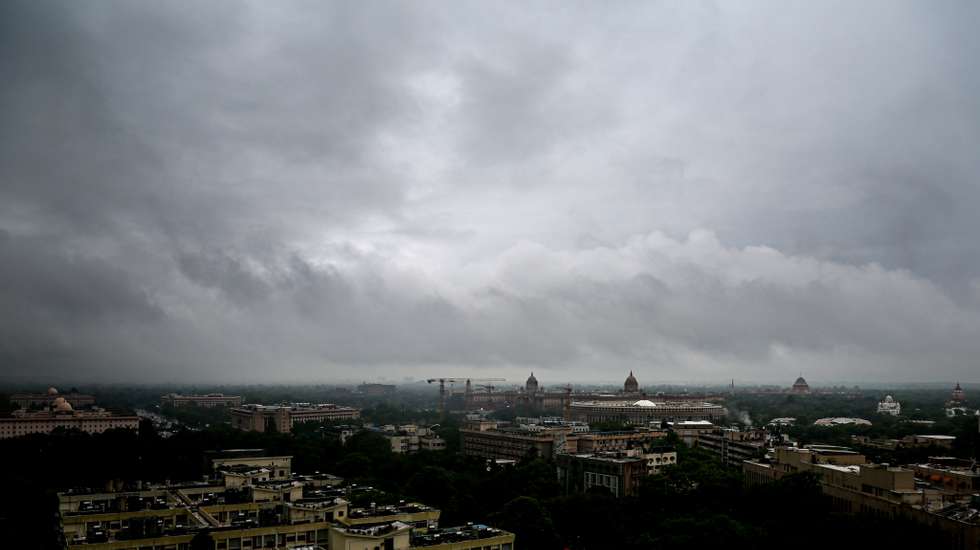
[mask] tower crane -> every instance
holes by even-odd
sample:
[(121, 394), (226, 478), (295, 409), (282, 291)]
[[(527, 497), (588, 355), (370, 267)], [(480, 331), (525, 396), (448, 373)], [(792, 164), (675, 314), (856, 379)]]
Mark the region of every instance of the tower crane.
[(439, 383), (440, 405), (440, 411), (441, 415), (445, 416), (446, 388), (446, 383), (452, 384), (465, 382), (467, 394), (471, 392), (472, 382), (497, 382), (506, 381), (506, 378), (474, 378), (452, 377), (439, 377), (427, 379), (427, 383), (431, 384), (437, 382)]

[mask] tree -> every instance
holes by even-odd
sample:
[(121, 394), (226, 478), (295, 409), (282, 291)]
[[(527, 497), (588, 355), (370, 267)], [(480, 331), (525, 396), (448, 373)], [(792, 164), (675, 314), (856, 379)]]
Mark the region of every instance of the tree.
[(505, 504), (499, 512), (491, 515), (490, 520), (493, 525), (512, 532), (516, 535), (515, 544), (522, 548), (546, 549), (559, 548), (559, 541), (551, 517), (538, 500), (533, 498), (521, 496), (516, 498)]

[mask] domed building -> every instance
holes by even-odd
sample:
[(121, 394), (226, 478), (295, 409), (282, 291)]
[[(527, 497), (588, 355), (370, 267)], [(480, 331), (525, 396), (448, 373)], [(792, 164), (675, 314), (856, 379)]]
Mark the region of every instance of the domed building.
[(639, 393), (639, 387), (637, 379), (634, 376), (632, 371), (630, 371), (629, 375), (625, 381), (624, 386), (624, 394), (635, 394)]
[(794, 383), (791, 389), (791, 394), (809, 394), (810, 390), (809, 386), (803, 377), (799, 376)]
[(895, 401), (891, 395), (886, 395), (884, 399), (878, 403), (877, 410), (877, 414), (886, 414), (894, 416), (899, 416), (901, 413), (901, 406), (899, 402)]
[(951, 401), (959, 403), (965, 401), (965, 393), (961, 387), (960, 383), (957, 383), (951, 395)]
[(71, 412), (73, 409), (72, 405), (63, 397), (57, 397), (52, 403), (52, 410), (59, 412)]
[(539, 388), (539, 384), (532, 371), (526, 382), (525, 387), (525, 392), (531, 394), (536, 393)]

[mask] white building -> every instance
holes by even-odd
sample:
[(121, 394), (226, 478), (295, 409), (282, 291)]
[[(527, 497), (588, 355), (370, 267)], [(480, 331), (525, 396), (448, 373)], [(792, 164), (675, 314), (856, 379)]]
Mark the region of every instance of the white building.
[(878, 403), (877, 410), (877, 414), (886, 414), (894, 416), (899, 416), (901, 413), (901, 404), (893, 399), (892, 395), (886, 395), (884, 399)]

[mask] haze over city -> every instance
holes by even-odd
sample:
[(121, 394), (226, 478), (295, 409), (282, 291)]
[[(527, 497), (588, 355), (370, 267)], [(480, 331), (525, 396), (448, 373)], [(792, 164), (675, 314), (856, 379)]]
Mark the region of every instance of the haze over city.
[(977, 382), (980, 335), (980, 154), (979, 5), (963, 2), (740, 2), (615, 3), (517, 2), (307, 3), (301, 9), (278, 2), (7, 2), (0, 4), (0, 376), (7, 381), (196, 382), (400, 381), (437, 375), (502, 376), (519, 383), (533, 370), (542, 383), (617, 381), (632, 369), (643, 384), (678, 382), (724, 384), (733, 379), (789, 385), (801, 373), (812, 383)]

